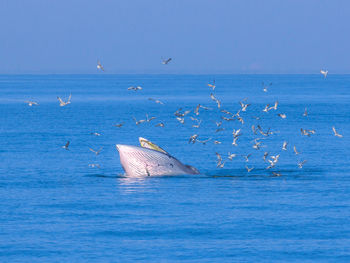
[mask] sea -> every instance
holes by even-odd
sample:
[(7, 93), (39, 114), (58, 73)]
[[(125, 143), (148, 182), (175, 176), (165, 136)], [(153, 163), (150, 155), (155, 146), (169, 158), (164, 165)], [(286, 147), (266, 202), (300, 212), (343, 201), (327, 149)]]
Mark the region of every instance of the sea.
[[(93, 75), (0, 75), (0, 262), (350, 262), (350, 75), (329, 74), (325, 79), (321, 74), (305, 75), (128, 75), (97, 74)], [(139, 145), (139, 137), (143, 137), (158, 145), (182, 162), (194, 166), (200, 171), (200, 175), (154, 176), (136, 178), (125, 176), (115, 144)], [(71, 104), (60, 107), (57, 97), (67, 100), (71, 93)], [(186, 113), (183, 125), (173, 113)], [(232, 145), (234, 131), (240, 130), (236, 145)], [(238, 112), (241, 119), (225, 120)], [(137, 125), (135, 120), (156, 118)], [(273, 158), (279, 158), (272, 168), (267, 169)], [(189, 141), (192, 135), (198, 135), (195, 144)], [(222, 159), (223, 167), (217, 167), (219, 154)], [(25, 101), (36, 101), (39, 105), (30, 106)], [(198, 104), (203, 105), (197, 115), (194, 111)], [(277, 107), (264, 112), (264, 107), (272, 108), (277, 100)], [(243, 112), (240, 103), (250, 104)], [(141, 86), (142, 90), (127, 90), (131, 87)], [(211, 94), (220, 101), (221, 106), (211, 98)], [(256, 142), (260, 142), (258, 149), (252, 148)], [(68, 150), (61, 147), (70, 142)], [(231, 160), (227, 158), (229, 154), (236, 154)], [(336, 129), (339, 136), (335, 136), (332, 127)], [(155, 126), (162, 122), (165, 127)], [(284, 141), (288, 145), (282, 150)], [(215, 89), (209, 86), (215, 82)]]

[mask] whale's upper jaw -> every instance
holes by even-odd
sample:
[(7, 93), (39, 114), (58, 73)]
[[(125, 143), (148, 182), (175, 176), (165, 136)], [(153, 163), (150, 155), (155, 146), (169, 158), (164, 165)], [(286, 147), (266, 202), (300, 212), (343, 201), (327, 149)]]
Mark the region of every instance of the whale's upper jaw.
[(121, 164), (127, 175), (137, 177), (143, 176), (170, 175), (197, 174), (199, 173), (197, 169), (183, 164), (173, 157), (167, 154), (157, 151), (136, 146), (118, 144), (116, 147), (119, 152)]

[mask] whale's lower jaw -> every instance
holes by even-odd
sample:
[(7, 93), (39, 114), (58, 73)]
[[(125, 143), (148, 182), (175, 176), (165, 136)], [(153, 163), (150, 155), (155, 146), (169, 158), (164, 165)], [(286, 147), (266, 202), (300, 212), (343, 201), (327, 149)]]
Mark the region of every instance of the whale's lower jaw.
[(183, 164), (175, 158), (169, 155), (153, 150), (135, 146), (125, 145), (120, 145), (116, 145), (119, 152), (120, 160), (122, 166), (125, 171), (127, 176), (135, 177), (152, 176), (176, 175), (193, 174), (199, 174), (198, 170), (193, 167)]

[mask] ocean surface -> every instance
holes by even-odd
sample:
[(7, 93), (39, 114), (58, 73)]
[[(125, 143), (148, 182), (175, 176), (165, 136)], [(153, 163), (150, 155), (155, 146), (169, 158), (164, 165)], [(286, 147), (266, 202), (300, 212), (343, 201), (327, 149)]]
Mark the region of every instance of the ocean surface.
[[(0, 262), (292, 262), (350, 262), (350, 75), (329, 75), (325, 80), (321, 74), (314, 75), (98, 75), (0, 75)], [(115, 145), (119, 143), (137, 145), (139, 136), (146, 138), (159, 145), (184, 163), (194, 166), (200, 171), (201, 175), (131, 178), (125, 177)], [(245, 123), (237, 121), (222, 121), (223, 131), (215, 132), (221, 116), (230, 117), (218, 109), (217, 104), (209, 97), (212, 92), (221, 102), (221, 108), (235, 113), (241, 108), (239, 101), (251, 104), (245, 112), (239, 112)], [(264, 152), (281, 157), (273, 169), (265, 169), (270, 164), (262, 159)], [(183, 125), (176, 118), (173, 113), (179, 108), (192, 111), (186, 117)], [(242, 129), (237, 146), (232, 145), (232, 129)], [(200, 141), (211, 137), (210, 142), (189, 144), (189, 138), (195, 133)], [(71, 104), (60, 107), (56, 96), (66, 99), (72, 94)], [(251, 125), (273, 133), (269, 136), (253, 133)], [(145, 119), (146, 114), (157, 119), (137, 125), (133, 119)], [(278, 108), (267, 113), (262, 111), (267, 104), (273, 105), (278, 100)], [(225, 162), (224, 168), (217, 168), (217, 152)], [(310, 136), (302, 136), (300, 128), (316, 131)], [(200, 109), (197, 116), (193, 112), (198, 103), (212, 109)], [(261, 138), (261, 149), (257, 150), (253, 148), (255, 138)], [(189, 116), (203, 120), (198, 128), (191, 127), (196, 123)], [(138, 91), (127, 91), (128, 87), (139, 85), (144, 89)], [(38, 101), (38, 106), (28, 107), (27, 100)], [(332, 125), (341, 134), (342, 138), (334, 136)], [(208, 85), (215, 79), (216, 88), (214, 92)], [(237, 154), (231, 161), (227, 159), (228, 152)], [(264, 93), (262, 82), (272, 85)], [(161, 100), (164, 105), (150, 101), (149, 97)], [(70, 140), (69, 151), (61, 148)], [(101, 149), (99, 156), (88, 149)], [(288, 142), (287, 150), (282, 150), (283, 141)], [(154, 127), (158, 122), (163, 122), (165, 127)], [(280, 118), (277, 114), (287, 114), (285, 119)], [(114, 127), (118, 123), (123, 123), (122, 128)], [(305, 160), (302, 169), (297, 164)], [(308, 117), (302, 116), (307, 107)], [(101, 168), (88, 166), (97, 163)], [(251, 154), (247, 163), (244, 156)], [(300, 154), (294, 154), (293, 145)], [(255, 169), (248, 173), (246, 167)], [(216, 139), (222, 144), (213, 144)], [(95, 131), (102, 136), (92, 135)]]

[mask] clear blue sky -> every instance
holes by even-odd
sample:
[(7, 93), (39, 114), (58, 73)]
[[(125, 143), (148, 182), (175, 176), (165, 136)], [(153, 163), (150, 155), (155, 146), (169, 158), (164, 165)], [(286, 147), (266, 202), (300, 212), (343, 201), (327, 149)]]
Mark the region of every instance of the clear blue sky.
[[(98, 0), (94, 1), (82, 0), (0, 0), (0, 73), (96, 73), (96, 62), (98, 57), (104, 65), (108, 73), (318, 73), (321, 68), (327, 68), (332, 73), (350, 73), (350, 1), (296, 0), (157, 0)], [(161, 65), (160, 60), (161, 56), (174, 58), (168, 66)]]

